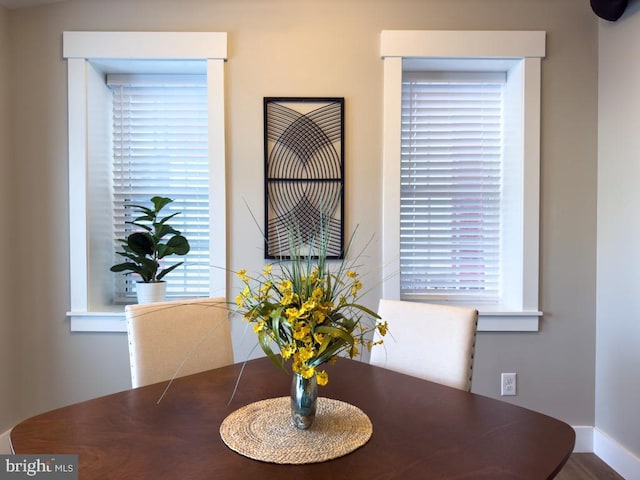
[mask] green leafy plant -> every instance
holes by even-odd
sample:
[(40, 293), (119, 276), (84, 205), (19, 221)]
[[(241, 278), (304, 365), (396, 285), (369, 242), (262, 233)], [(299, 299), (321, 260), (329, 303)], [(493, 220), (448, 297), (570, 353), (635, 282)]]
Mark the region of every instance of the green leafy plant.
[(174, 200), (164, 197), (155, 196), (150, 199), (154, 208), (138, 205), (130, 204), (126, 206), (133, 208), (140, 215), (130, 222), (125, 222), (144, 230), (135, 232), (123, 239), (118, 239), (123, 250), (116, 253), (128, 260), (110, 267), (112, 272), (127, 272), (127, 274), (138, 274), (144, 283), (154, 283), (162, 281), (163, 277), (185, 262), (180, 262), (160, 270), (160, 260), (170, 255), (186, 255), (190, 249), (190, 245), (187, 239), (177, 230), (166, 223), (181, 212), (176, 212), (168, 216), (160, 217), (161, 210)]

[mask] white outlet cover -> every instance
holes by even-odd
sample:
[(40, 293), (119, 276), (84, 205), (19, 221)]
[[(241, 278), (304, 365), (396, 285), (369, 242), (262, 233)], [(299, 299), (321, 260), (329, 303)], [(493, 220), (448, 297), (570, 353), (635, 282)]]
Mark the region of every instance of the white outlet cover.
[(517, 391), (516, 388), (516, 373), (501, 373), (501, 396), (515, 396)]

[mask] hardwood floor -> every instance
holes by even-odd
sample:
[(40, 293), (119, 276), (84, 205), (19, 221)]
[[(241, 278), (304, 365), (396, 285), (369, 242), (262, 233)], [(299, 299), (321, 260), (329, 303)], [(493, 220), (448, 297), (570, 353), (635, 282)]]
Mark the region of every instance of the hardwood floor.
[(618, 474), (597, 456), (590, 453), (573, 453), (570, 458), (561, 471), (555, 478), (555, 480), (624, 480), (624, 478)]

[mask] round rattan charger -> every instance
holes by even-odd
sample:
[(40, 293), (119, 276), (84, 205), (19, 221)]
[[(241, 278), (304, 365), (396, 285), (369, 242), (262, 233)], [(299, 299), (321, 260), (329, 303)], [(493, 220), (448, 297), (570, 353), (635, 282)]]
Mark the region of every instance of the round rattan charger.
[(355, 406), (338, 400), (319, 397), (315, 421), (308, 430), (300, 430), (294, 427), (291, 421), (290, 404), (290, 397), (280, 397), (263, 400), (244, 406), (228, 415), (220, 426), (221, 438), (230, 449), (246, 457), (266, 462), (281, 464), (301, 464), (322, 462), (343, 456), (363, 446), (372, 436), (372, 424), (367, 415)]

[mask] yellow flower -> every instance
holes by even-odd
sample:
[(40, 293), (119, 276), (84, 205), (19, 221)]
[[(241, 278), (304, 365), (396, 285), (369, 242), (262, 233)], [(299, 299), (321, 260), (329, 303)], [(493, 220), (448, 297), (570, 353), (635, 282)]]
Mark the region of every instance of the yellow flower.
[(315, 350), (312, 347), (308, 346), (304, 346), (306, 347), (299, 348), (297, 353), (298, 357), (299, 360), (304, 363), (313, 358), (315, 354)]
[(294, 303), (294, 296), (293, 292), (289, 291), (283, 295), (281, 302), (282, 305), (289, 305), (293, 303)]
[(320, 333), (315, 333), (314, 332), (313, 337), (317, 344), (322, 344), (322, 343), (324, 339), (324, 334)]
[(355, 297), (356, 296), (358, 291), (362, 288), (362, 283), (359, 281), (355, 281), (352, 286), (351, 289), (351, 295)]
[(294, 341), (283, 346), (281, 350), (281, 354), (282, 358), (286, 360), (296, 353), (296, 345)]
[(263, 275), (267, 276), (271, 275), (272, 271), (273, 264), (269, 264), (265, 266), (263, 270)]
[(266, 293), (271, 289), (272, 285), (273, 284), (269, 281), (266, 281), (260, 288), (260, 293)]
[(294, 328), (293, 337), (297, 340), (302, 341), (306, 341), (306, 340), (310, 333), (310, 328), (306, 322), (297, 322)]
[(388, 330), (388, 323), (389, 322), (385, 321), (377, 324), (376, 327), (378, 330), (380, 334), (380, 335), (385, 336)]
[(240, 308), (244, 307), (244, 298), (241, 293), (236, 296), (236, 304), (238, 308)]
[(357, 273), (351, 270), (349, 270), (348, 269), (347, 274), (348, 277), (353, 279), (357, 277), (358, 275)]
[(254, 324), (253, 329), (255, 333), (257, 333), (265, 329), (265, 324), (264, 320), (260, 320)]
[(315, 367), (311, 367), (303, 364), (304, 365), (300, 365), (298, 374), (299, 373), (304, 377), (302, 378), (308, 379), (314, 376), (315, 372)]
[(314, 320), (316, 324), (322, 324), (325, 320), (326, 316), (324, 313), (324, 312), (316, 310), (317, 311), (313, 312), (313, 320)]
[(247, 284), (243, 290), (243, 291), (238, 294), (236, 298), (236, 303), (240, 309), (246, 305), (246, 300), (251, 297), (251, 292), (249, 287)]
[(313, 311), (316, 307), (316, 302), (312, 300), (308, 300), (302, 304), (302, 309), (304, 313)]
[(237, 272), (237, 276), (244, 282), (248, 282), (250, 279), (250, 277), (248, 277), (246, 269), (243, 268)]
[(324, 370), (316, 373), (316, 380), (318, 385), (321, 386), (325, 386), (328, 382), (328, 374)]

